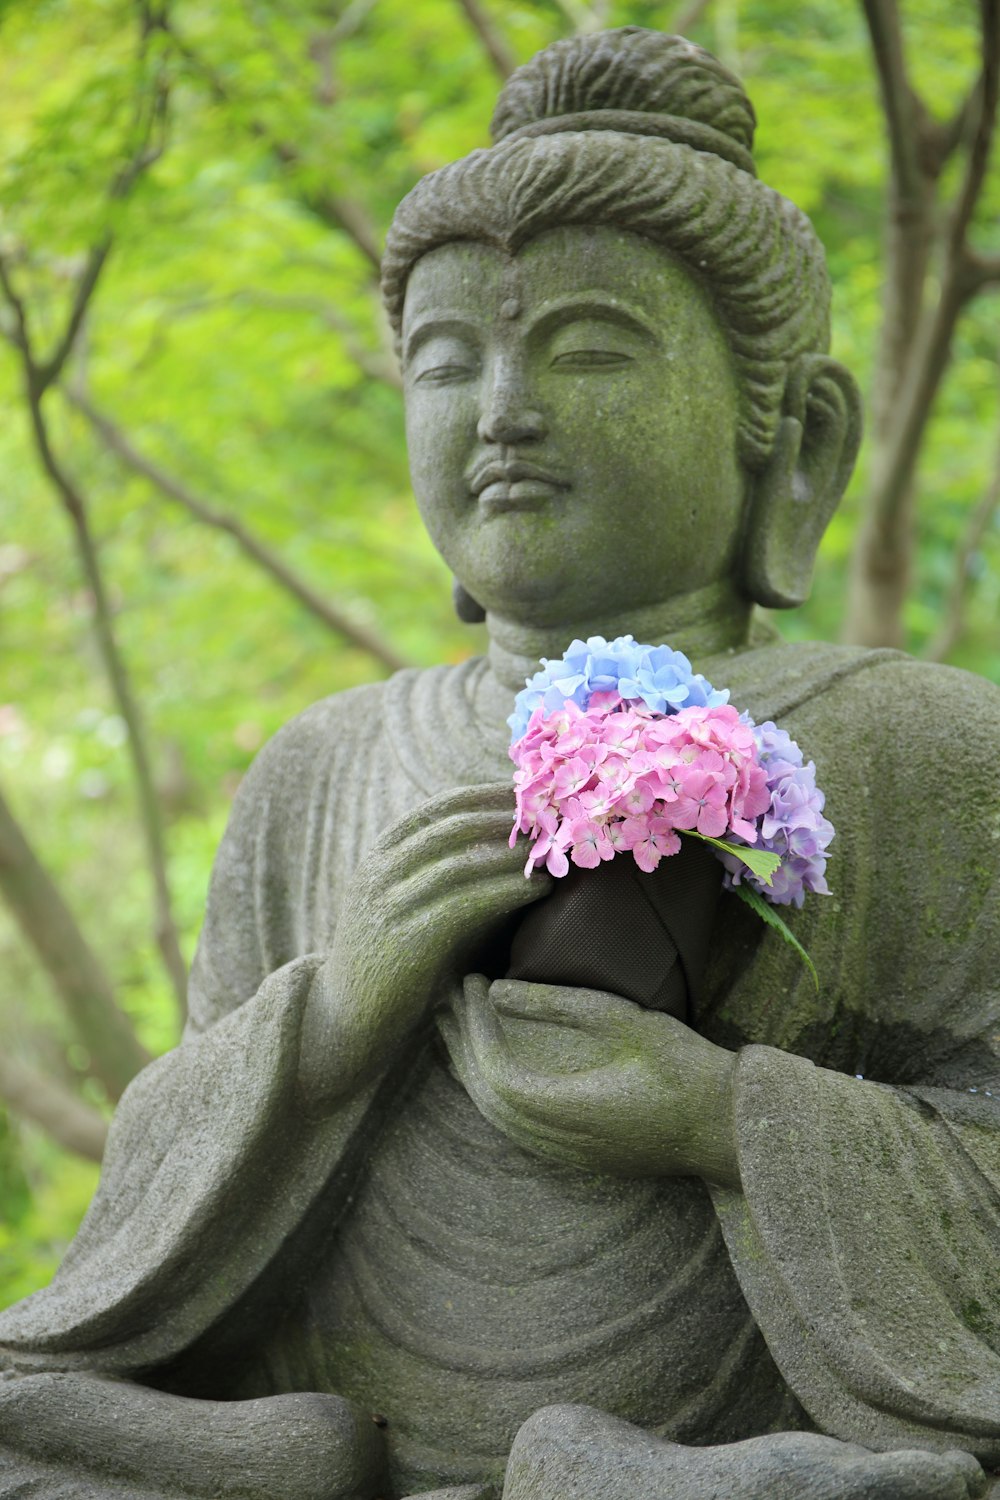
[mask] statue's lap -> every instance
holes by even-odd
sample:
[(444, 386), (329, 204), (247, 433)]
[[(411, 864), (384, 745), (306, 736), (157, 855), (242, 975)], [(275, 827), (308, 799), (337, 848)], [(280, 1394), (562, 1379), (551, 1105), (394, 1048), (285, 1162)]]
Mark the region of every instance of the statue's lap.
[(693, 1178), (656, 1182), (599, 1178), (525, 1154), (485, 1121), (441, 1060), (434, 1058), (406, 1107), (383, 1136), (330, 1258), (316, 1270), (306, 1305), (292, 1310), (240, 1387), (245, 1397), (287, 1386), (338, 1393), (387, 1418), (386, 1437), (400, 1492), (501, 1473), (515, 1433), (532, 1412), (563, 1401), (592, 1405), (679, 1441), (726, 1442), (795, 1422), (798, 1409), (765, 1348), (737, 1284), (706, 1191)]

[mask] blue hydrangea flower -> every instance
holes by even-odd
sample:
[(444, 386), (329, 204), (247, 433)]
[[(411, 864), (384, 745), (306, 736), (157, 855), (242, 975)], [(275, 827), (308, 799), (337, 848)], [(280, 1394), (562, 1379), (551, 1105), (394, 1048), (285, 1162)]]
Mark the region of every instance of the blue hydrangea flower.
[(715, 689), (701, 674), (694, 672), (686, 655), (665, 645), (638, 644), (630, 634), (608, 641), (602, 635), (573, 641), (559, 660), (542, 659), (542, 669), (527, 680), (525, 688), (516, 696), (514, 713), (508, 718), (513, 743), (525, 734), (532, 712), (542, 704), (547, 715), (559, 710), (568, 701), (585, 710), (594, 692), (617, 691), (624, 700), (642, 700), (652, 711), (670, 715), (685, 706), (715, 707), (729, 702), (729, 692)]

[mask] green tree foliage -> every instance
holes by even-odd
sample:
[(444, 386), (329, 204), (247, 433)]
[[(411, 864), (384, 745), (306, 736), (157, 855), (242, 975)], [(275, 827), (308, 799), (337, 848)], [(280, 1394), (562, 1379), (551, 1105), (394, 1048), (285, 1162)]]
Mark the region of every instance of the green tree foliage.
[[(0, 792), (62, 896), (143, 1047), (155, 1054), (176, 1042), (180, 1018), (156, 934), (146, 828), (138, 813), (127, 715), (112, 688), (70, 492), (90, 529), (116, 645), (141, 717), (165, 837), (173, 919), (189, 961), (201, 917), (210, 863), (234, 788), (263, 740), (311, 701), (388, 671), (391, 662), (457, 660), (479, 646), (479, 633), (453, 619), (447, 574), (424, 536), (409, 495), (399, 377), (375, 293), (377, 251), (395, 204), (420, 175), (483, 143), (501, 72), (573, 28), (627, 24), (686, 30), (743, 75), (759, 112), (759, 174), (809, 211), (827, 247), (836, 288), (835, 349), (870, 391), (880, 320), (887, 149), (875, 69), (862, 8), (798, 0), (720, 0), (682, 5), (640, 0), (222, 0), (8, 0), (0, 6), (0, 253), (12, 295), (0, 300)], [(962, 311), (949, 368), (923, 446), (917, 483), (918, 553), (902, 620), (910, 650), (933, 650), (947, 621), (949, 660), (1000, 680), (998, 495), (997, 291), (988, 287)], [(92, 1190), (96, 1168), (56, 1146), (30, 1117), (24, 1078), (42, 1076), (67, 1097), (106, 1115), (110, 1101), (105, 1074), (13, 908), (1, 912), (0, 1089), (12, 1106), (0, 1119), (0, 1302), (47, 1279)], [(983, 46), (972, 0), (907, 0), (902, 11), (912, 78), (931, 111), (948, 119), (974, 82)], [(848, 563), (867, 477), (867, 456), (824, 546), (813, 601), (780, 624), (791, 637), (837, 636), (842, 624)], [(985, 255), (1000, 251), (1000, 185), (992, 173), (976, 212), (977, 243)], [(69, 357), (33, 410), (25, 386), (22, 314), (39, 369), (63, 350)], [(38, 413), (69, 492), (39, 462)], [(64, 350), (75, 304), (80, 315), (72, 348)]]

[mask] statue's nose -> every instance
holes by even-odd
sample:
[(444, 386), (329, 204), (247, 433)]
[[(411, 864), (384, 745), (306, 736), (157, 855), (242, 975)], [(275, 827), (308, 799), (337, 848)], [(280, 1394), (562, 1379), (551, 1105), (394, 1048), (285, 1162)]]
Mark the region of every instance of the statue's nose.
[(536, 441), (546, 435), (547, 428), (543, 413), (531, 404), (529, 394), (522, 382), (501, 377), (494, 382), (486, 398), (477, 426), (477, 432), (481, 442), (513, 446), (520, 443)]

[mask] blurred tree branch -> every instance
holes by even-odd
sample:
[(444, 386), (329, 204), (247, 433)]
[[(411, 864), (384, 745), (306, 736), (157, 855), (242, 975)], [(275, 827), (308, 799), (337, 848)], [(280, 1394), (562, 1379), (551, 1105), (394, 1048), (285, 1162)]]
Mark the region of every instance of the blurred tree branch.
[(57, 887), (33, 851), (25, 835), (0, 792), (0, 889), (16, 920), (50, 976), (71, 1023), (91, 1059), (90, 1072), (103, 1083), (112, 1099), (117, 1099), (136, 1072), (151, 1059), (137, 1039), (131, 1022), (116, 1002), (112, 984), (102, 964), (83, 935)]
[[(39, 359), (32, 346), (25, 303), (14, 292), (6, 267), (1, 267), (3, 291), (15, 315), (19, 347), (32, 381), (35, 398), (39, 400), (58, 379), (75, 345), (89, 305), (112, 247), (113, 235), (108, 231), (88, 250), (83, 270), (78, 278), (66, 323), (51, 355), (46, 359)], [(157, 72), (147, 98), (141, 94), (137, 102), (133, 127), (139, 135), (138, 145), (110, 184), (107, 197), (109, 205), (124, 201), (141, 175), (162, 155), (169, 89), (163, 72)], [(148, 28), (143, 34), (143, 45), (148, 36)]]
[(79, 392), (63, 389), (65, 397), (88, 421), (110, 449), (131, 469), (145, 478), (167, 497), (181, 505), (200, 522), (231, 535), (242, 552), (323, 622), (331, 630), (372, 656), (391, 672), (410, 664), (375, 631), (350, 616), (322, 597), (287, 564), (237, 519), (215, 508), (138, 451), (122, 431)]
[(314, 314), (341, 338), (345, 352), (365, 375), (401, 391), (403, 383), (398, 361), (391, 350), (381, 353), (370, 350), (362, 342), (354, 326), (333, 304), (324, 298), (273, 292), (266, 289), (252, 288), (233, 293), (229, 300)]
[(0, 1097), (11, 1110), (22, 1118), (39, 1126), (64, 1148), (87, 1159), (101, 1162), (109, 1128), (101, 1115), (48, 1076), (0, 1051)]
[[(379, 246), (379, 236), (367, 212), (357, 200), (328, 190), (303, 192), (302, 201), (323, 222), (346, 233), (369, 263), (376, 281), (381, 271), (381, 252)], [(290, 143), (272, 138), (264, 127), (255, 122), (252, 129), (266, 141), (276, 158), (284, 164), (293, 167), (300, 163), (299, 152)]]
[(1000, 255), (992, 256), (985, 256), (968, 249), (965, 257), (964, 274), (965, 296), (969, 299), (991, 286), (1000, 284)]
[(599, 5), (590, 4), (585, 0), (554, 0), (560, 11), (564, 14), (577, 35), (588, 34), (599, 30), (606, 25), (606, 14), (607, 6), (603, 3)]
[(973, 564), (1000, 509), (1000, 445), (998, 445), (995, 469), (990, 482), (980, 501), (971, 513), (956, 557), (952, 584), (948, 596), (945, 617), (940, 629), (930, 642), (924, 653), (926, 659), (937, 662), (945, 660), (961, 638), (965, 628), (966, 607), (974, 582)]
[(709, 0), (689, 0), (689, 2), (681, 7), (671, 21), (671, 29), (675, 34), (684, 35), (699, 23), (708, 7)]
[[(127, 729), (128, 743), (154, 891), (156, 938), (181, 1011), (185, 1008), (187, 976), (172, 908), (161, 817), (139, 708), (114, 631), (111, 609), (83, 493), (55, 454), (44, 408), (45, 397), (73, 349), (108, 258), (112, 239), (108, 232), (88, 254), (85, 268), (76, 288), (70, 312), (52, 358), (42, 361), (36, 352), (26, 304), (17, 289), (8, 256), (0, 252), (0, 290), (12, 313), (13, 329), (8, 338), (19, 354), (31, 429), (38, 458), (71, 523), (81, 566), (90, 592), (97, 644), (116, 705)], [(154, 135), (163, 132), (167, 97), (164, 76), (158, 71), (153, 84), (151, 105), (140, 99), (136, 112), (140, 124), (138, 144), (110, 187), (111, 200), (121, 200), (159, 155), (161, 146), (154, 144)]]
[(330, 29), (328, 36), (333, 45), (337, 45), (351, 36), (362, 26), (369, 13), (374, 9), (378, 0), (352, 0)]
[[(365, 208), (355, 199), (326, 190), (301, 189), (301, 200), (322, 222), (345, 233), (366, 260), (377, 282), (381, 267), (379, 236)], [(216, 103), (230, 105), (234, 102), (232, 92), (216, 70), (182, 37), (172, 23), (166, 29), (178, 54), (184, 59), (194, 74), (203, 79)], [(301, 152), (293, 143), (275, 136), (268, 125), (261, 119), (251, 116), (248, 123), (249, 132), (262, 142), (280, 164), (293, 168), (301, 165)]]
[(485, 53), (494, 71), (502, 81), (506, 81), (516, 66), (516, 59), (508, 44), (479, 0), (456, 0), (473, 31), (478, 37)]
[[(992, 279), (993, 262), (976, 255), (967, 237), (981, 195), (995, 131), (1000, 83), (1000, 0), (980, 0), (982, 71), (952, 122), (944, 127), (934, 121), (908, 79), (897, 0), (863, 0), (880, 85), (890, 153), (884, 308), (875, 391), (871, 480), (852, 561), (849, 608), (843, 638), (869, 646), (903, 644), (902, 610), (909, 584), (915, 539), (914, 475), (927, 423), (949, 359), (954, 332), (962, 307)], [(945, 159), (964, 146), (965, 160), (960, 188), (949, 206), (938, 203), (938, 181)], [(932, 294), (930, 268), (935, 256), (939, 264), (937, 295)]]
[(936, 122), (929, 118), (923, 120), (924, 146), (929, 171), (936, 176), (946, 163), (967, 138), (981, 107), (981, 78), (969, 92), (950, 120), (945, 122)]

